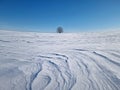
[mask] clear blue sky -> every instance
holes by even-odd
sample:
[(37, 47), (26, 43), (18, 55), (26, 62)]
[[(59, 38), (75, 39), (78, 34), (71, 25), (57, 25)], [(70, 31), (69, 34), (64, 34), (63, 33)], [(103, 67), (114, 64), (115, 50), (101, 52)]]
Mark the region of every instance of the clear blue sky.
[(0, 29), (15, 29), (23, 31), (30, 31), (49, 32), (55, 32), (55, 31), (58, 26), (62, 26), (63, 27), (65, 32), (71, 32), (90, 31), (94, 31), (99, 30), (110, 29), (114, 28), (115, 29), (120, 28), (120, 0), (0, 0)]

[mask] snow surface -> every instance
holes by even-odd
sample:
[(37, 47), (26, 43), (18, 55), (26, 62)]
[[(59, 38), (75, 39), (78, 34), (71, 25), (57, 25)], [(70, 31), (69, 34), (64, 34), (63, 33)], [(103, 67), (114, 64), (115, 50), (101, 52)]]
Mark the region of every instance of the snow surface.
[(8, 31), (0, 30), (0, 90), (120, 90), (120, 31), (114, 31), (102, 32), (96, 33), (98, 32), (90, 33), (65, 33), (61, 34), (55, 33), (46, 33), (26, 32)]

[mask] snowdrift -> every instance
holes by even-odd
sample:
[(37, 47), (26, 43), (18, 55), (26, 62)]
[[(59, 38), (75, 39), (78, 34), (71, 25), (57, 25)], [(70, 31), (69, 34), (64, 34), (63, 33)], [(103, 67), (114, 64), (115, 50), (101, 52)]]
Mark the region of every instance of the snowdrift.
[(115, 31), (87, 33), (65, 33), (61, 34), (55, 33), (46, 33), (26, 32), (8, 31), (0, 30), (0, 90), (120, 90), (120, 31)]

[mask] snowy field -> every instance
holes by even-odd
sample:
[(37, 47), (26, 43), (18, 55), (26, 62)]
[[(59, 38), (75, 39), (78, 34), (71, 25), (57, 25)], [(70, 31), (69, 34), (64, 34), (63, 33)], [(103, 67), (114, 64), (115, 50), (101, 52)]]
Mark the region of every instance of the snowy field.
[(120, 31), (114, 31), (87, 33), (65, 33), (61, 34), (53, 33), (46, 33), (26, 32), (6, 31), (0, 30), (0, 90), (120, 90)]

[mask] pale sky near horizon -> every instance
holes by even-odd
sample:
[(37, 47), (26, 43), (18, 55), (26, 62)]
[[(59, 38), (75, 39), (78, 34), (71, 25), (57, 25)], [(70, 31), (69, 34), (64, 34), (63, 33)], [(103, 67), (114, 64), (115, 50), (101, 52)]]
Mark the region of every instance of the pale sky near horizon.
[(120, 28), (120, 0), (0, 0), (0, 29), (7, 29), (25, 31), (29, 31), (48, 32), (55, 32), (55, 31), (58, 26), (62, 26), (65, 32), (73, 32), (90, 31), (105, 30), (112, 29), (116, 29)]

